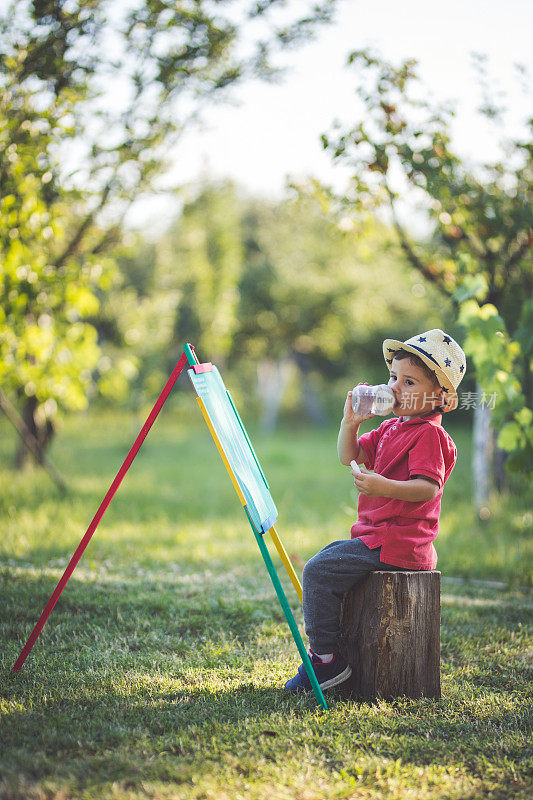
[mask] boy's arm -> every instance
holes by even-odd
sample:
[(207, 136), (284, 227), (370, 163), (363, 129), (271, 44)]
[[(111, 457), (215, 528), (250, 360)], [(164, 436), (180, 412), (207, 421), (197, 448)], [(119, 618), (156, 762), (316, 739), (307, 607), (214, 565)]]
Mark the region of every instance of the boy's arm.
[(357, 435), (359, 427), (359, 423), (352, 425), (345, 423), (343, 419), (340, 427), (337, 445), (338, 454), (340, 462), (345, 466), (349, 466), (352, 459), (358, 463), (363, 463), (366, 459), (366, 454), (359, 444)]
[(340, 462), (347, 467), (353, 459), (358, 463), (362, 463), (367, 460), (367, 456), (365, 452), (358, 442), (358, 430), (361, 422), (372, 417), (373, 415), (362, 416), (354, 414), (351, 400), (353, 392), (349, 391), (346, 400), (338, 437), (337, 448)]
[(352, 471), (355, 484), (359, 491), (369, 497), (383, 497), (414, 502), (425, 502), (435, 497), (440, 488), (437, 482), (425, 477), (419, 476), (403, 481), (388, 479), (376, 473), (363, 472), (359, 474)]

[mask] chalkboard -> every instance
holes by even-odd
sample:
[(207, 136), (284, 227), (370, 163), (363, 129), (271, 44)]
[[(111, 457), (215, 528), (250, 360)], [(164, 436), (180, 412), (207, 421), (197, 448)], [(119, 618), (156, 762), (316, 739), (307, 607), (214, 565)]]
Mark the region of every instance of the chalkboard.
[(272, 527), (277, 519), (278, 513), (270, 492), (268, 484), (239, 415), (216, 366), (209, 364), (201, 364), (188, 370), (189, 377), (198, 396), (202, 401), (231, 469), (245, 499), (245, 507), (251, 522), (257, 533), (264, 533)]

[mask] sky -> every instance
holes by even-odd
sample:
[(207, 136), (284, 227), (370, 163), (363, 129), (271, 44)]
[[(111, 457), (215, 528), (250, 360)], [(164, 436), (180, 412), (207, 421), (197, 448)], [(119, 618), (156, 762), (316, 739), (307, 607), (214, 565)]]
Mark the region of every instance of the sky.
[[(482, 127), (474, 112), (480, 98), (471, 57), (472, 52), (488, 54), (492, 87), (511, 96), (508, 133), (521, 132), (521, 121), (533, 113), (532, 95), (519, 90), (514, 63), (522, 63), (533, 73), (533, 50), (530, 39), (533, 28), (533, 2), (529, 0), (444, 0), (438, 3), (425, 0), (373, 0), (340, 0), (336, 23), (320, 28), (315, 39), (283, 57), (288, 70), (281, 84), (248, 83), (235, 91), (233, 104), (214, 106), (204, 116), (202, 129), (193, 128), (178, 145), (166, 180), (182, 184), (196, 181), (199, 177), (231, 178), (250, 194), (280, 198), (288, 181), (314, 176), (340, 189), (347, 176), (340, 167), (332, 165), (331, 157), (322, 151), (320, 133), (330, 130), (335, 119), (354, 123), (356, 75), (345, 66), (348, 52), (371, 46), (390, 61), (417, 58), (421, 77), (436, 100), (456, 100), (458, 111), (454, 132), (455, 147), (465, 156), (488, 161), (499, 153), (499, 132)], [(166, 199), (138, 205), (131, 219), (133, 225), (152, 219), (161, 223), (176, 212)]]

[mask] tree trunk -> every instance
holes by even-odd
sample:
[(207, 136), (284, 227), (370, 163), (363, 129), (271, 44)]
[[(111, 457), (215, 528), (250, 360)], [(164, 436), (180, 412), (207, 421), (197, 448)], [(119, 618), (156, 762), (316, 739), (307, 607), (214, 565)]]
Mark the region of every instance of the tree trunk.
[(260, 427), (266, 431), (273, 431), (276, 427), (283, 398), (293, 367), (289, 359), (283, 358), (275, 362), (265, 358), (257, 364), (257, 378), (258, 392), (261, 404)]
[(502, 492), (509, 488), (509, 476), (505, 466), (506, 461), (508, 456), (507, 452), (498, 447), (497, 442), (499, 431), (493, 429), (493, 474), (495, 487), (498, 492)]
[[(34, 397), (29, 397), (25, 402), (22, 409), (22, 419), (27, 429), (34, 439), (38, 447), (41, 454), (44, 455), (55, 433), (55, 428), (52, 421), (46, 417), (43, 422), (37, 418), (36, 414), (38, 407), (38, 400)], [(21, 441), (19, 441), (16, 449), (14, 461), (15, 468), (21, 470), (27, 463), (31, 457), (28, 447)], [(37, 462), (42, 463), (42, 458), (37, 458)]]
[(23, 444), (33, 455), (37, 463), (41, 464), (56, 484), (62, 493), (66, 493), (67, 489), (66, 483), (55, 467), (40, 448), (39, 444), (5, 394), (0, 389), (0, 409), (6, 416), (18, 433)]
[(355, 696), (370, 698), (390, 698), (398, 696), (440, 698), (440, 571), (375, 571), (368, 578), (345, 595), (341, 615), (341, 651), (353, 669), (347, 687)]
[(328, 418), (321, 400), (312, 380), (312, 367), (308, 355), (304, 353), (294, 350), (292, 356), (295, 364), (300, 374), (301, 389), (302, 395), (302, 404), (311, 422), (318, 426), (322, 426), (327, 423)]
[(313, 385), (309, 375), (305, 372), (301, 372), (302, 400), (303, 405), (310, 419), (315, 425), (320, 426), (327, 424), (328, 418), (318, 393)]
[[(491, 486), (491, 480), (493, 461), (493, 439), (490, 426), (492, 412), (489, 406), (476, 402), (474, 409), (472, 467), (474, 498), (476, 508), (478, 512), (488, 504)], [(482, 389), (478, 384), (476, 394), (478, 398), (482, 396)]]

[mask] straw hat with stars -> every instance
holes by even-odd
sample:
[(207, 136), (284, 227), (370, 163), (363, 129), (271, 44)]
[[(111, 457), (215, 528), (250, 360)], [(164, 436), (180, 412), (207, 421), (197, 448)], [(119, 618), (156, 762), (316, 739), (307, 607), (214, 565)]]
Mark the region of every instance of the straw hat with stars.
[(401, 349), (418, 356), (435, 375), (437, 381), (445, 393), (445, 411), (454, 410), (458, 404), (457, 389), (466, 371), (466, 359), (464, 351), (455, 340), (440, 329), (434, 329), (418, 334), (403, 342), (395, 339), (386, 339), (383, 343), (383, 354), (388, 367), (391, 368), (394, 352)]

